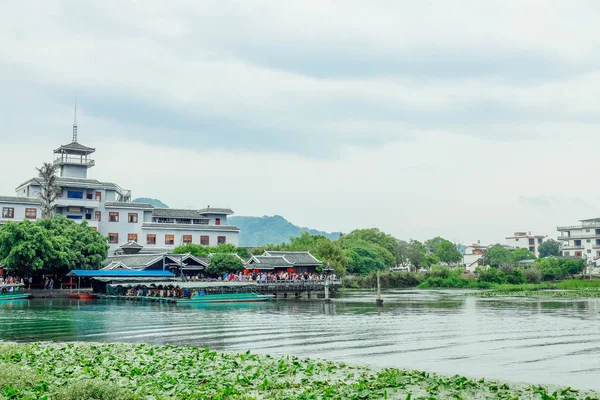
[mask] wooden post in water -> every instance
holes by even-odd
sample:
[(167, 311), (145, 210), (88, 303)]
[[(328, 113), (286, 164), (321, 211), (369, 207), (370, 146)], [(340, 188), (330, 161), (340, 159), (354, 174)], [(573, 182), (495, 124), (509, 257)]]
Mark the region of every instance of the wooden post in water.
[(329, 285), (328, 278), (329, 277), (325, 276), (324, 287), (325, 296), (324, 300), (327, 302), (332, 300), (329, 298)]
[(376, 303), (378, 306), (382, 306), (383, 304), (383, 300), (381, 299), (381, 295), (380, 280), (379, 271), (377, 271), (377, 296)]

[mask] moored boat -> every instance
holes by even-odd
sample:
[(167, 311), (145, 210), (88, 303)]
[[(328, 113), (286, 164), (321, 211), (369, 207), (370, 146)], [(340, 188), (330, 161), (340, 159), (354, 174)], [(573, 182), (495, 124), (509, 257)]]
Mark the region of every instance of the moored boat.
[(189, 298), (185, 298), (175, 299), (176, 303), (218, 303), (241, 302), (260, 302), (272, 300), (273, 295), (262, 295), (250, 292), (251, 293), (234, 293), (212, 294), (199, 294), (192, 296)]
[(21, 300), (27, 299), (31, 296), (29, 294), (18, 290), (25, 285), (18, 283), (14, 284), (0, 284), (0, 301)]

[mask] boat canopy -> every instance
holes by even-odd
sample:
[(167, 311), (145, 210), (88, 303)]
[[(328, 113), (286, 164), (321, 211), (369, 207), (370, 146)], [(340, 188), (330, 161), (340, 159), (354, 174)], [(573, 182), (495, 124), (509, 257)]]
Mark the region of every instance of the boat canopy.
[(26, 285), (19, 283), (10, 283), (8, 284), (0, 284), (0, 290), (1, 288), (18, 287), (22, 287)]
[(193, 289), (216, 288), (228, 288), (249, 287), (256, 286), (256, 283), (244, 282), (187, 282), (167, 281), (165, 282), (131, 282), (115, 283), (107, 285), (113, 287), (119, 286), (123, 287), (152, 286), (156, 287), (161, 286), (167, 286), (178, 287), (182, 289)]
[(161, 270), (72, 270), (66, 276), (85, 277), (93, 278), (104, 277), (120, 277), (127, 278), (152, 277), (171, 278), (176, 276), (169, 271)]

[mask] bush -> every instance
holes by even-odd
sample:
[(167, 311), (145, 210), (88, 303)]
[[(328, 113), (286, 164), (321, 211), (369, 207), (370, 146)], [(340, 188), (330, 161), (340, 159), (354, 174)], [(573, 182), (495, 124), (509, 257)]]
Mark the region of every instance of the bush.
[(60, 388), (52, 398), (60, 400), (78, 400), (82, 399), (93, 400), (105, 400), (128, 399), (132, 399), (134, 394), (120, 387), (113, 383), (107, 382), (97, 379), (83, 379)]
[(542, 279), (542, 274), (540, 270), (537, 268), (533, 267), (525, 270), (524, 273), (527, 283), (534, 283), (532, 284), (540, 283)]
[(498, 269), (491, 267), (485, 269), (477, 269), (476, 272), (479, 276), (479, 282), (487, 282), (491, 283), (500, 284), (506, 283), (505, 276), (498, 271)]
[(510, 284), (523, 284), (526, 282), (526, 278), (522, 270), (517, 268), (515, 268), (507, 274), (505, 276), (506, 282)]
[[(425, 275), (421, 274), (406, 272), (385, 272), (380, 274), (380, 284), (382, 289), (396, 289), (416, 287), (425, 280)], [(357, 276), (343, 279), (343, 287), (355, 289), (362, 288), (373, 288), (377, 286), (377, 280), (376, 273), (371, 273), (365, 276)]]

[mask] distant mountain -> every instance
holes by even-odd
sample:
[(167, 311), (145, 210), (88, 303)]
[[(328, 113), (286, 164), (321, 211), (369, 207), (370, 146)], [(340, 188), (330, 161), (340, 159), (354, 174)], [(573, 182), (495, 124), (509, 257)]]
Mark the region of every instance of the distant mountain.
[(290, 237), (300, 236), (302, 232), (307, 232), (312, 235), (323, 235), (335, 241), (339, 236), (339, 233), (329, 233), (307, 228), (297, 226), (291, 223), (281, 216), (277, 215), (273, 216), (254, 217), (246, 216), (233, 216), (228, 218), (228, 224), (236, 226), (241, 229), (240, 236), (240, 246), (258, 247), (267, 244), (277, 244), (289, 242)]
[(156, 208), (169, 208), (168, 206), (161, 201), (157, 199), (147, 198), (144, 197), (140, 198), (133, 199), (132, 202), (149, 204)]

